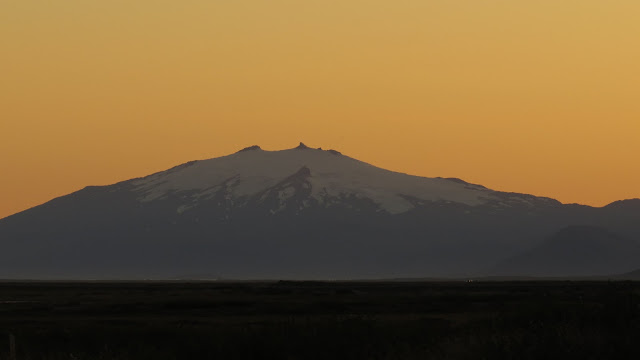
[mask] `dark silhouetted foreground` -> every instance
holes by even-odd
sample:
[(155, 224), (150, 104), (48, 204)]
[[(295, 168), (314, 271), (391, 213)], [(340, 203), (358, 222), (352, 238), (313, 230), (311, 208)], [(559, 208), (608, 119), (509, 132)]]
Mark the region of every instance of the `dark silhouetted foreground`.
[(10, 334), (14, 335), (17, 359), (385, 359), (595, 359), (640, 358), (639, 284), (631, 282), (486, 282), (326, 283), (304, 282), (254, 283), (105, 283), (0, 283), (0, 359), (10, 359)]

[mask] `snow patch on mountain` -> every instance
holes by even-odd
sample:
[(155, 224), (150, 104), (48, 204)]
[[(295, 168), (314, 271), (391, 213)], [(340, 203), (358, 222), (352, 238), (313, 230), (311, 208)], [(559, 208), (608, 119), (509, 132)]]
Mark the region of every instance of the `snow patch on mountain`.
[[(161, 199), (171, 192), (196, 191), (198, 198), (206, 198), (214, 195), (224, 188), (230, 200), (251, 197), (276, 185), (305, 166), (311, 171), (307, 179), (311, 186), (311, 196), (321, 204), (327, 196), (353, 195), (357, 197), (370, 199), (391, 214), (401, 213), (411, 209), (415, 206), (404, 197), (407, 196), (427, 201), (446, 201), (465, 204), (473, 206), (485, 203), (491, 196), (492, 191), (481, 186), (439, 178), (426, 178), (385, 170), (334, 152), (300, 146), (298, 148), (278, 151), (265, 151), (257, 147), (226, 156), (212, 159), (194, 162), (189, 165), (154, 174), (141, 179), (134, 180), (133, 184), (141, 195), (140, 199), (145, 202)], [(295, 189), (287, 187), (280, 195), (281, 202), (294, 195)]]

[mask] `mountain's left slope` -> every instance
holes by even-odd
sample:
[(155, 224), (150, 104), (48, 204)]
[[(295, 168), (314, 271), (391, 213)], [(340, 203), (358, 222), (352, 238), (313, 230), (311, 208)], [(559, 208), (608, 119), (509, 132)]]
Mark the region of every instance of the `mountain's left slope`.
[(563, 205), (553, 199), (496, 191), (455, 179), (417, 177), (381, 169), (331, 150), (312, 149), (301, 144), (297, 148), (279, 151), (264, 151), (255, 145), (224, 157), (187, 163), (152, 175), (107, 186), (89, 187), (34, 208), (0, 220), (0, 278), (171, 278), (194, 275), (216, 278), (382, 278), (417, 276), (450, 276), (474, 274), (502, 259), (531, 247), (540, 239), (570, 224), (595, 223), (601, 226), (615, 226), (618, 232), (636, 234), (634, 206), (614, 206), (608, 210), (575, 205)]

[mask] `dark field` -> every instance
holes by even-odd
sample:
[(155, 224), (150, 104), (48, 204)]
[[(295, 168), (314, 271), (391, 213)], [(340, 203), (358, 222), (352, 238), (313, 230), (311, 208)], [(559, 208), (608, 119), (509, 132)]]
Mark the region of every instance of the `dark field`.
[(11, 359), (9, 333), (15, 336), (16, 359), (395, 359), (621, 359), (640, 358), (640, 285), (632, 282), (556, 282), (327, 282), (278, 282), (264, 283), (188, 282), (68, 283), (0, 282), (0, 359)]

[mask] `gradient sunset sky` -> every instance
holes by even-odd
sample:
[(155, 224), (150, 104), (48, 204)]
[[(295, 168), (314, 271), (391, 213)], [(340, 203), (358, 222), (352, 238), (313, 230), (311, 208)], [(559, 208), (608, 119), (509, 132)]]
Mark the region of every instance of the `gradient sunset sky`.
[(190, 160), (217, 157), (256, 143), (268, 150), (292, 148), (301, 140), (313, 147), (335, 148), (350, 156), (384, 168), (424, 176), (457, 177), (498, 190), (523, 192), (601, 207), (615, 200), (640, 197), (640, 0), (290, 0), (58, 0), (2, 0), (0, 8), (0, 218), (90, 185), (103, 185), (156, 172)]

